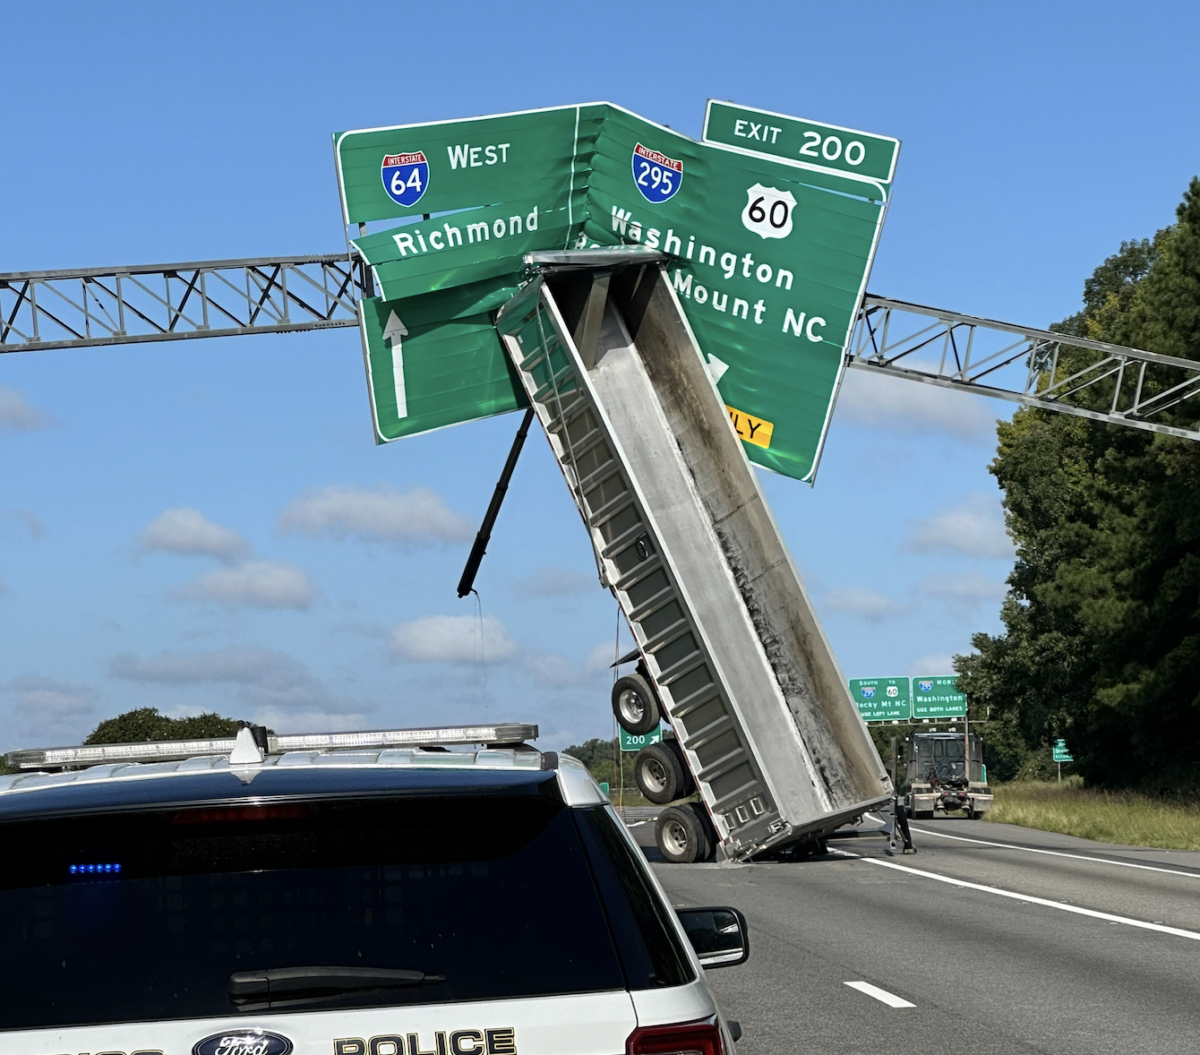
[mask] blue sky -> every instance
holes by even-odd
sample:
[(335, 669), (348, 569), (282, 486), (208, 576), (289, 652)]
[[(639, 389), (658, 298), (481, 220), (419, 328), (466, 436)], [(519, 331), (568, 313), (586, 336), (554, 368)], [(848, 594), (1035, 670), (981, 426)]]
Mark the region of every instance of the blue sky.
[[(5, 11), (8, 120), (0, 148), (0, 271), (332, 252), (344, 246), (330, 145), (332, 131), (606, 99), (697, 136), (708, 96), (902, 138), (894, 196), (869, 288), (873, 293), (1040, 326), (1077, 309), (1084, 278), (1123, 241), (1165, 226), (1200, 159), (1194, 68), (1197, 10), (1189, 4), (1117, 4), (895, 5), (882, 12), (831, 4), (617, 4), (415, 5), (220, 4), (20, 5)], [(511, 416), (374, 447), (357, 333), (345, 331), (0, 356), (0, 749), (78, 740), (101, 719), (138, 705), (177, 715), (207, 710), (267, 721), (280, 731), (513, 719), (539, 722), (548, 748), (612, 733), (608, 688), (617, 617), (614, 601), (596, 585), (589, 545), (542, 437), (531, 435), (478, 583), (480, 599), (457, 600), (454, 585), (517, 423)], [(766, 492), (848, 677), (942, 673), (976, 630), (993, 631), (1011, 557), (993, 477), (994, 420), (1008, 405), (850, 373), (815, 488), (764, 474)]]

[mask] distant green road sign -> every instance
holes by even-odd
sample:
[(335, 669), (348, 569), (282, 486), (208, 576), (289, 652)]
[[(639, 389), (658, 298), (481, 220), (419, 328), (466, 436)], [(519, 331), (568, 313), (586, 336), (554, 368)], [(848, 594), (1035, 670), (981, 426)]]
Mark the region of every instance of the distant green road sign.
[(707, 107), (702, 139), (706, 142), (717, 143), (743, 150), (825, 168), (848, 175), (891, 183), (899, 150), (899, 140), (714, 100), (710, 100)]
[(905, 678), (876, 678), (872, 679), (851, 679), (849, 683), (851, 693), (860, 715), (864, 721), (907, 721), (910, 716), (910, 701), (909, 680)]
[(1067, 748), (1065, 739), (1058, 739), (1054, 742), (1052, 750), (1053, 761), (1057, 763), (1075, 761)]
[(967, 713), (966, 695), (958, 690), (956, 676), (915, 677), (912, 682), (913, 719), (936, 719), (964, 717)]
[(635, 752), (650, 744), (659, 743), (662, 739), (662, 726), (648, 734), (638, 735), (631, 734), (622, 728), (619, 730), (621, 752)]

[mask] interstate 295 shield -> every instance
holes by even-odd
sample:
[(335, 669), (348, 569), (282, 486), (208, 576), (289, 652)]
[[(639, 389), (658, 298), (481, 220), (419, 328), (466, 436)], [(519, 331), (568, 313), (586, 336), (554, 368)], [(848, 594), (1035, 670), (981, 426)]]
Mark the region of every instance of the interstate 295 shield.
[(683, 162), (647, 148), (639, 142), (635, 147), (632, 159), (633, 176), (635, 184), (643, 197), (650, 203), (659, 204), (668, 200), (678, 192), (683, 178)]
[(424, 194), (428, 186), (429, 176), (429, 165), (423, 151), (409, 153), (385, 155), (382, 162), (381, 175), (385, 190), (391, 199), (401, 206), (408, 207), (416, 204)]

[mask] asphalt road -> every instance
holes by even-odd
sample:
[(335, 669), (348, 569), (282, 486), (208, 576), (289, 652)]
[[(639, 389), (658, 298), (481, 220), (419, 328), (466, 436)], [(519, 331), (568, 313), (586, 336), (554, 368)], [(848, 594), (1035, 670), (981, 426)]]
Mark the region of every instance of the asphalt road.
[[(666, 865), (653, 848), (653, 821), (632, 828), (676, 905), (731, 904), (746, 913), (753, 951), (747, 965), (709, 972), (724, 1011), (744, 1027), (738, 1055), (818, 1052), (931, 1055), (949, 1050), (966, 1055), (1200, 1053), (1200, 854), (1107, 845), (1004, 825), (941, 818), (912, 825), (918, 855), (888, 857), (881, 837), (830, 842), (837, 851), (823, 858), (740, 866)], [(914, 1006), (895, 1007), (846, 983), (865, 983)]]

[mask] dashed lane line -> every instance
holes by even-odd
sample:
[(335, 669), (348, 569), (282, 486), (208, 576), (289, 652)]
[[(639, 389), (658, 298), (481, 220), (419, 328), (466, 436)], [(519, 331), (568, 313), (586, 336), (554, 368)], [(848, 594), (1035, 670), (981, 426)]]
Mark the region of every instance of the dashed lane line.
[(1032, 853), (1070, 858), (1089, 862), (1165, 873), (1193, 879), (1200, 879), (1200, 873), (1182, 871), (1175, 869), (1105, 858), (1093, 857), (1085, 855), (1023, 846), (1001, 842), (985, 840), (949, 834), (932, 830), (913, 827), (910, 831), (946, 839), (1016, 850)]
[(1039, 897), (966, 881), (936, 873), (913, 868), (889, 861), (866, 857), (846, 851), (831, 849), (829, 853), (883, 867), (967, 889), (971, 889), (1022, 902), (1041, 906), (1114, 923), (1200, 941), (1200, 932), (1140, 920), (1054, 901)]
[(844, 984), (893, 1008), (910, 1008), (916, 1005), (867, 982), (863, 981), (848, 981)]

